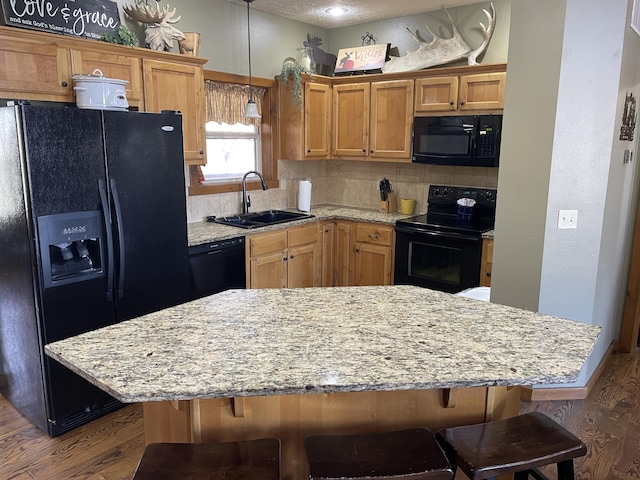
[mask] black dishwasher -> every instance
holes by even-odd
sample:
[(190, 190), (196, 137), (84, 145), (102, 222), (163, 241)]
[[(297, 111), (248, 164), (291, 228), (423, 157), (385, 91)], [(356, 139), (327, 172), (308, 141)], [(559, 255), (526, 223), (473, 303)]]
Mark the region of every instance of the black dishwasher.
[(189, 256), (192, 280), (192, 300), (233, 288), (246, 288), (245, 259), (245, 237), (238, 237), (189, 247)]

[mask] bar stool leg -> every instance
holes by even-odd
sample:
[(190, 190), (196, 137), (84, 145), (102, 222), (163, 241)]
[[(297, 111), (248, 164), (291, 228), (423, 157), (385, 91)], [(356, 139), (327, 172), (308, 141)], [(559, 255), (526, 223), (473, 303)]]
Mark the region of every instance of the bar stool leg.
[(559, 462), (557, 464), (558, 476), (558, 480), (574, 480), (574, 471), (573, 458), (565, 461)]

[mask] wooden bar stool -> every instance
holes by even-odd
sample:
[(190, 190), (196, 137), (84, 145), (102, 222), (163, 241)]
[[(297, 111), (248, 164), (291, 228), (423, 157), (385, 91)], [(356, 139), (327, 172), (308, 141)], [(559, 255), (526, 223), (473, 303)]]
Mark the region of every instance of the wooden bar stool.
[(309, 480), (351, 479), (362, 479), (373, 480), (377, 479), (446, 480), (452, 480), (452, 469), (432, 433), (427, 429), (416, 428), (402, 431), (356, 435), (311, 435), (306, 438), (306, 448), (309, 470)]
[(147, 445), (132, 480), (280, 480), (280, 441), (274, 437), (256, 440), (220, 443), (155, 443)]
[(488, 479), (504, 474), (514, 473), (514, 480), (527, 480), (530, 475), (539, 480), (548, 479), (536, 467), (557, 463), (558, 480), (574, 480), (573, 459), (586, 454), (586, 447), (583, 442), (567, 430), (548, 417), (538, 412), (534, 412), (503, 420), (482, 424), (449, 428), (439, 431), (436, 436), (452, 464), (454, 473), (458, 467), (472, 480)]

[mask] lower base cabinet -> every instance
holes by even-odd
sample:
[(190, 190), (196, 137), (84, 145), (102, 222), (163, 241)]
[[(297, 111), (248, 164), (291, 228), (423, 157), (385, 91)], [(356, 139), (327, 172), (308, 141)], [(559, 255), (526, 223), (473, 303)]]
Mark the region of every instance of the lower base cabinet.
[(255, 234), (247, 236), (246, 249), (247, 288), (281, 288), (350, 286), (393, 285), (395, 237), (393, 226), (373, 223), (352, 221), (321, 221), (301, 226)]
[(323, 286), (352, 286), (389, 285), (393, 284), (393, 269), (395, 241), (394, 231), (392, 226), (364, 222), (336, 221), (333, 228), (334, 236), (332, 242), (325, 241), (323, 251), (323, 265), (333, 265), (333, 275), (330, 282), (327, 277)]
[(481, 263), (480, 286), (491, 286), (492, 259), (493, 255), (494, 238), (484, 238), (483, 241)]
[(322, 250), (318, 222), (307, 225), (247, 236), (246, 249), (247, 288), (291, 288), (320, 286), (322, 269), (321, 258)]

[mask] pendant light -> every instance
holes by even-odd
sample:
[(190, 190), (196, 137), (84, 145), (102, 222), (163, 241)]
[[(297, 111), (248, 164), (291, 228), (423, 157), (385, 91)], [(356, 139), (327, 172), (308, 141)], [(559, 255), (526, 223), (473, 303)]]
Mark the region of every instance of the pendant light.
[(244, 117), (247, 118), (261, 118), (258, 112), (257, 107), (253, 99), (252, 77), (251, 68), (251, 46), (250, 23), (250, 16), (249, 12), (250, 8), (250, 4), (255, 0), (244, 0), (247, 5), (247, 23), (248, 45), (249, 74), (249, 98), (248, 102), (246, 106)]

